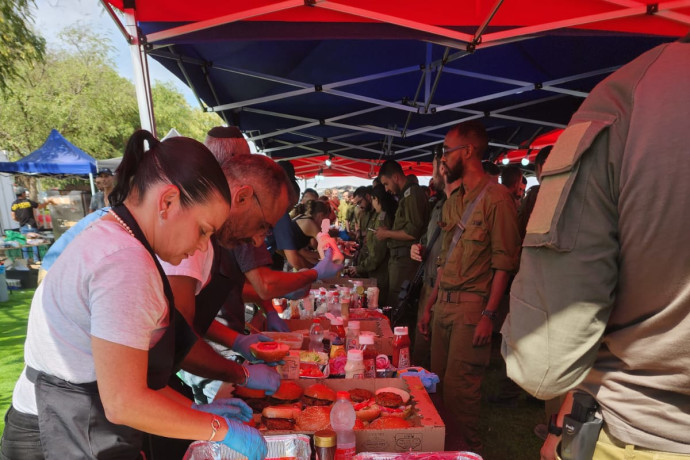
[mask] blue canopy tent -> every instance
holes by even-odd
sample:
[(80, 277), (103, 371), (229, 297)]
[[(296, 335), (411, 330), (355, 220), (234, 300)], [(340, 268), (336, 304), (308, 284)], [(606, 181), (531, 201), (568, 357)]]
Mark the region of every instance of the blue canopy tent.
[[(463, 120), (478, 118), (489, 128), (491, 158), (526, 144), (545, 131), (564, 127), (591, 89), (613, 71), (653, 47), (686, 34), (690, 23), (690, 0), (657, 3), (653, 0), (505, 0), (441, 0), (422, 4), (411, 0), (252, 0), (248, 2), (186, 2), (182, 0), (101, 0), (129, 41), (143, 87), (148, 78), (145, 55), (160, 62), (194, 90), (203, 109), (216, 112), (229, 124), (237, 126), (269, 156), (311, 162), (296, 174), (309, 177), (325, 167), (323, 158), (333, 159), (331, 169), (320, 172), (325, 175), (356, 173), (351, 161), (374, 166), (383, 159), (430, 161), (433, 147), (441, 143), (447, 128)], [(142, 124), (154, 126), (151, 100), (143, 100), (143, 89), (139, 95)], [(125, 12), (126, 26), (120, 22), (111, 5)]]
[(42, 175), (87, 175), (96, 173), (96, 160), (63, 137), (57, 130), (53, 129), (42, 146), (25, 157), (14, 162), (0, 162), (0, 172)]
[(17, 174), (61, 176), (72, 175), (88, 175), (92, 196), (96, 191), (93, 176), (97, 171), (96, 160), (63, 137), (57, 130), (53, 129), (42, 146), (25, 157), (14, 162), (0, 162), (0, 172), (4, 172)]

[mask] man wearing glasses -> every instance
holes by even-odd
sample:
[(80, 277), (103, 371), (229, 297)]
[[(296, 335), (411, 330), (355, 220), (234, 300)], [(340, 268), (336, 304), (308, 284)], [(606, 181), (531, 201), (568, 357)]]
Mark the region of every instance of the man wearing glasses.
[[(520, 244), (515, 205), (506, 188), (491, 181), (482, 168), (482, 158), (488, 146), (488, 138), (484, 125), (474, 120), (458, 124), (449, 131), (445, 137), (441, 162), (446, 171), (446, 182), (462, 181), (462, 185), (451, 194), (442, 212), (443, 244), (440, 254), (437, 276), (438, 300), (433, 306), (433, 318), (431, 322), (431, 370), (441, 378), (443, 400), (462, 437), (460, 448), (480, 453), (482, 445), (478, 429), (482, 380), (490, 358), (493, 318), (507, 284), (509, 275), (517, 270)], [(477, 202), (459, 239), (456, 232), (465, 210)], [(428, 322), (431, 305), (428, 305), (423, 320)], [(420, 328), (426, 326), (420, 321)]]

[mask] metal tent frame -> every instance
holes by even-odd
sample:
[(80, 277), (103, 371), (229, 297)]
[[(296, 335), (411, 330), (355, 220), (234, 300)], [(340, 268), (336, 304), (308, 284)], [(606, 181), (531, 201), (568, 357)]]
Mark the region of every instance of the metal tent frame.
[[(643, 51), (687, 32), (690, 21), (690, 0), (653, 3), (633, 0), (589, 0), (575, 3), (587, 4), (580, 15), (544, 17), (510, 26), (508, 16), (519, 8), (543, 8), (537, 0), (497, 1), (481, 15), (452, 26), (439, 26), (441, 17), (434, 22), (415, 20), (414, 15), (394, 14), (389, 1), (372, 3), (355, 0), (272, 0), (254, 1), (227, 11), (190, 11), (189, 16), (158, 19), (156, 8), (165, 3), (158, 0), (139, 0), (122, 4), (115, 0), (101, 0), (131, 45), (142, 127), (156, 132), (146, 58), (152, 56), (180, 77), (193, 91), (203, 110), (219, 113), (228, 124), (238, 124), (265, 153), (276, 158), (303, 160), (297, 174), (312, 175), (324, 168), (322, 158), (332, 158), (331, 174), (373, 175), (379, 162), (389, 158), (412, 162), (427, 161), (448, 128), (461, 121), (481, 118), (490, 131), (490, 157), (524, 146), (548, 130), (565, 127), (570, 116), (597, 82)], [(482, 56), (498, 58), (545, 47), (544, 42), (561, 40), (588, 45), (613, 41), (608, 55), (596, 67), (551, 78), (526, 78), (480, 61)], [(416, 57), (407, 62), (364, 71), (323, 74), (303, 49), (322, 54), (350, 41), (352, 47), (361, 45), (360, 31), (365, 30), (372, 47), (381, 46), (383, 60), (387, 51), (403, 47)], [(280, 60), (282, 51), (305, 55), (293, 68), (255, 64), (262, 59)], [(348, 26), (332, 33), (326, 26), (336, 27), (338, 23), (299, 22), (315, 14), (336, 17)], [(263, 32), (266, 23), (287, 28), (281, 40), (270, 41), (281, 33)], [(388, 91), (403, 81), (410, 93)], [(266, 51), (264, 55), (250, 56), (242, 47)], [(125, 24), (121, 23), (112, 5), (124, 11)], [(225, 43), (229, 49), (225, 54), (214, 47)], [(404, 41), (390, 35), (407, 34)], [(621, 46), (636, 41), (634, 47)]]

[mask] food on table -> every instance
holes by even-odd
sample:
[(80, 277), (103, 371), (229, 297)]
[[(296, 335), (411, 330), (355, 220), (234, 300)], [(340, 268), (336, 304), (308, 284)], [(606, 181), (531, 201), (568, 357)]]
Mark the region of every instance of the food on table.
[(410, 415), (412, 408), (411, 404), (409, 404), (410, 396), (408, 392), (399, 388), (391, 387), (377, 389), (375, 398), (376, 402), (380, 407), (382, 416), (391, 416), (405, 418)]
[(305, 431), (316, 431), (330, 428), (330, 416), (331, 406), (311, 406), (306, 408), (299, 414), (296, 425), (297, 429)]
[(255, 413), (261, 413), (264, 408), (270, 405), (270, 402), (266, 396), (264, 390), (260, 390), (252, 389), (241, 386), (234, 386), (233, 395), (242, 399), (250, 406)]
[(365, 389), (357, 388), (349, 390), (351, 400), (358, 420), (368, 422), (380, 416), (381, 410), (378, 404), (376, 404), (373, 393)]
[(315, 384), (305, 388), (302, 400), (306, 406), (330, 406), (336, 401), (336, 392), (323, 384)]
[(408, 428), (412, 426), (410, 422), (402, 418), (396, 417), (380, 417), (372, 422), (365, 428), (370, 429), (395, 429)]
[(250, 345), (251, 353), (258, 359), (268, 362), (274, 362), (282, 360), (289, 352), (290, 348), (286, 344), (275, 342), (258, 342)]
[(275, 393), (271, 397), (271, 402), (278, 405), (282, 405), (298, 403), (303, 394), (303, 389), (296, 383), (292, 381), (283, 380)]
[(286, 406), (269, 406), (263, 409), (261, 421), (264, 426), (269, 430), (294, 430), (297, 418), (300, 416), (301, 410), (291, 405)]

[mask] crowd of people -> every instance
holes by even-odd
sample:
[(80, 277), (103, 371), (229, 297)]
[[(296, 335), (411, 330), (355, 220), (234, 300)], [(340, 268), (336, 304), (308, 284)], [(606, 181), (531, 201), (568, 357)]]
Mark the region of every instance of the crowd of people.
[[(281, 380), (274, 368), (253, 358), (248, 347), (268, 338), (244, 331), (244, 302), (257, 303), (268, 331), (288, 330), (270, 302), (273, 297), (302, 298), (314, 281), (332, 279), (340, 274), (377, 279), (383, 305), (398, 306), (402, 286), (424, 267), (419, 301), (404, 317), (413, 338), (413, 362), (438, 374), (444, 407), (463, 449), (482, 452), (479, 424), (482, 381), (489, 362), (493, 334), (500, 330), (508, 378), (542, 399), (565, 397), (540, 454), (544, 460), (558, 459), (557, 444), (562, 439), (562, 449), (578, 448), (564, 422), (577, 397), (574, 386), (597, 403), (589, 409), (604, 421), (592, 444), (593, 458), (677, 459), (690, 457), (690, 398), (686, 245), (684, 241), (685, 181), (669, 181), (669, 173), (684, 177), (689, 131), (660, 115), (688, 112), (690, 58), (688, 38), (650, 51), (612, 75), (591, 93), (553, 149), (542, 149), (535, 162), (541, 185), (526, 191), (522, 170), (483, 162), (489, 141), (485, 126), (475, 119), (452, 126), (433, 160), (433, 180), (426, 190), (394, 160), (385, 161), (372, 185), (339, 196), (333, 191), (322, 196), (310, 188), (300, 193), (292, 164), (250, 154), (245, 139), (235, 126), (211, 129), (204, 143), (181, 137), (159, 141), (146, 131), (137, 131), (130, 140), (104, 205), (76, 225), (54, 245), (44, 261), (45, 275), (32, 300), (25, 350), (25, 367), (15, 386), (0, 449), (1, 459), (84, 458), (180, 458), (191, 440), (219, 441), (253, 460), (266, 456), (266, 445), (258, 431), (244, 424), (252, 410), (239, 399), (214, 399), (213, 382), (228, 382), (273, 393)], [(327, 218), (358, 250), (349, 267), (333, 261), (330, 250), (319, 258), (314, 241)], [(660, 149), (667, 155), (649, 163), (647, 155)], [(102, 184), (114, 175), (104, 171)]]

